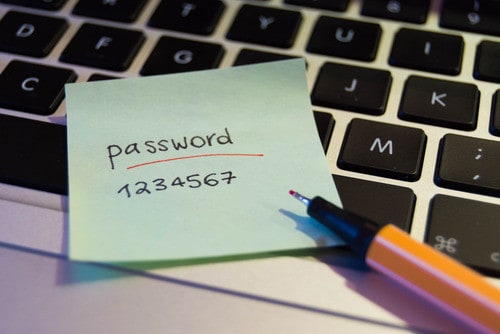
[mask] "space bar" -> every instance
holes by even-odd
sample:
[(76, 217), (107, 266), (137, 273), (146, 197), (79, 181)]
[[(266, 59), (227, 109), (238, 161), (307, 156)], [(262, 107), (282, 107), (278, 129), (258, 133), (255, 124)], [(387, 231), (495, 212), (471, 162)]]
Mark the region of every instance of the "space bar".
[(0, 182), (64, 195), (67, 195), (67, 139), (65, 126), (4, 115), (0, 115), (0, 150), (1, 154), (0, 173)]

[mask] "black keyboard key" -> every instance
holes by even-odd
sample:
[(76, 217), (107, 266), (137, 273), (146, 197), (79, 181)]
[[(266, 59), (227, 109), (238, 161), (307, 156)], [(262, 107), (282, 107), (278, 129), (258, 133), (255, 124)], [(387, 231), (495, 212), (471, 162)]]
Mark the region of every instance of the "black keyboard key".
[(433, 247), (467, 265), (488, 275), (500, 277), (500, 245), (498, 237), (500, 233), (500, 226), (498, 218), (500, 214), (500, 206), (492, 204), (443, 195), (436, 195), (431, 204), (427, 231), (425, 241)]
[(110, 1), (102, 0), (80, 0), (73, 9), (73, 14), (83, 16), (128, 23), (135, 21), (146, 3), (146, 0), (122, 1), (118, 1), (114, 0)]
[[(395, 225), (405, 231), (410, 232), (413, 216), (416, 197), (412, 190), (409, 188), (358, 179), (337, 175), (333, 175), (334, 181), (343, 205), (343, 208), (354, 213), (372, 220), (382, 226), (390, 223)], [(384, 208), (391, 208), (389, 210)]]
[(390, 72), (386, 71), (333, 63), (327, 63), (322, 66), (312, 92), (312, 103), (316, 105), (336, 108), (363, 113), (379, 115), (384, 113), (390, 90), (392, 80)]
[(314, 117), (318, 133), (325, 153), (327, 152), (332, 134), (335, 122), (333, 117), (331, 114), (324, 112), (314, 111)]
[(116, 71), (124, 71), (129, 67), (145, 39), (143, 33), (139, 31), (122, 29), (90, 24), (83, 24), (60, 56), (60, 60), (64, 62), (105, 69)]
[(227, 35), (227, 39), (272, 46), (283, 48), (290, 48), (293, 44), (303, 16), (298, 12), (268, 7), (262, 7), (250, 5), (243, 5), (240, 9), (233, 22)]
[(248, 49), (242, 49), (239, 53), (233, 65), (236, 66), (259, 63), (275, 61), (296, 58), (292, 56), (288, 55), (273, 53), (254, 50)]
[(158, 28), (178, 31), (203, 35), (208, 35), (213, 32), (224, 10), (225, 6), (223, 2), (218, 0), (192, 0), (188, 2), (183, 0), (163, 0), (157, 7), (149, 21), (149, 26)]
[(494, 95), (493, 98), (491, 114), (490, 125), (490, 131), (493, 135), (500, 136), (500, 90), (497, 90)]
[(336, 11), (346, 11), (349, 1), (347, 0), (285, 0), (285, 3), (289, 4), (298, 5), (306, 7), (309, 7), (329, 10)]
[(430, 3), (430, 0), (400, 0), (396, 1), (386, 0), (365, 0), (362, 7), (361, 14), (363, 15), (377, 17), (394, 20), (415, 23), (423, 23), (426, 21)]
[(489, 81), (497, 83), (500, 83), (500, 68), (499, 64), (500, 54), (500, 43), (491, 41), (482, 41), (477, 47), (474, 70), (474, 77), (481, 80)]
[(0, 107), (13, 109), (40, 115), (49, 115), (55, 112), (64, 97), (64, 84), (76, 81), (77, 76), (72, 70), (43, 65), (39, 65), (20, 61), (11, 61), (0, 75)]
[(459, 1), (455, 0), (444, 0), (441, 9), (440, 26), (450, 28), (461, 30), (494, 35), (500, 35), (500, 20), (498, 19), (500, 16), (500, 2), (496, 0), (463, 0)]
[(464, 44), (462, 37), (451, 35), (432, 32), (427, 32), (404, 28), (398, 31), (395, 36), (390, 56), (389, 63), (394, 66), (409, 68), (425, 71), (453, 75), (457, 75), (460, 73), (462, 61)]
[(48, 55), (68, 27), (67, 22), (63, 19), (23, 13), (15, 11), (10, 11), (4, 16), (0, 22), (0, 50), (7, 52), (35, 57), (44, 57)]
[(398, 115), (401, 119), (463, 130), (472, 130), (476, 128), (480, 94), (476, 85), (421, 77), (417, 76), (411, 76), (406, 80)]
[(489, 140), (462, 136), (451, 134), (447, 134), (441, 141), (436, 170), (435, 179), (436, 184), (440, 186), (465, 191), (500, 197), (500, 142)]
[(61, 194), (67, 194), (67, 159), (66, 130), (65, 126), (20, 118), (0, 114), (0, 150), (2, 154), (2, 162), (0, 166), (0, 182), (45, 191)]
[(34, 8), (38, 8), (48, 10), (53, 10), (53, 11), (61, 9), (64, 4), (65, 4), (67, 0), (11, 0), (0, 0), (0, 3), (7, 3), (22, 6)]
[(153, 75), (201, 70), (215, 68), (219, 65), (224, 53), (224, 49), (221, 45), (217, 44), (174, 38), (175, 37), (162, 36), (159, 40), (143, 67), (141, 71), (142, 76)]
[(92, 74), (88, 79), (87, 81), (100, 81), (104, 80), (119, 79), (118, 77), (111, 76), (100, 74)]
[(376, 55), (382, 30), (378, 24), (321, 16), (317, 21), (307, 46), (307, 51), (325, 55), (352, 59), (366, 61), (370, 61), (374, 60)]
[(409, 181), (415, 181), (419, 179), (421, 172), (426, 143), (426, 136), (422, 130), (418, 129), (358, 119), (353, 119), (349, 125), (341, 150), (338, 160), (338, 166), (343, 169)]

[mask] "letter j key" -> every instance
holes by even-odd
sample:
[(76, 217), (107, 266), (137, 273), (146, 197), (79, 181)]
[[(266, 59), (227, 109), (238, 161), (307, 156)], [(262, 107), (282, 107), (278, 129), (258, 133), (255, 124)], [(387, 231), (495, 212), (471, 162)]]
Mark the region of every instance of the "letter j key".
[(390, 72), (386, 71), (354, 66), (332, 63), (325, 63), (321, 69), (312, 92), (312, 101), (315, 105), (335, 108), (369, 114), (379, 115), (384, 113), (391, 85), (392, 79)]

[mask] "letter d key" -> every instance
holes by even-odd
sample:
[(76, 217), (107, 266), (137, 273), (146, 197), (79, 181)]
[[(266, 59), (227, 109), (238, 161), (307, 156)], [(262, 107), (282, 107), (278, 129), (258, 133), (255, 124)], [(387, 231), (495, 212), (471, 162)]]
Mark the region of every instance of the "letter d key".
[(12, 53), (37, 57), (44, 57), (48, 55), (68, 27), (67, 22), (63, 19), (55, 18), (12, 11), (10, 11), (0, 20), (0, 51), (6, 51)]

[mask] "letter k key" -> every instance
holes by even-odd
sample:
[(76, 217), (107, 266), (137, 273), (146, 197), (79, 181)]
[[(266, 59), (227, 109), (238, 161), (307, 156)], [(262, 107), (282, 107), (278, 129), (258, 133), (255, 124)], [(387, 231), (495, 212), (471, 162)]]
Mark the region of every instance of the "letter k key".
[(410, 76), (406, 81), (398, 115), (402, 119), (445, 127), (454, 128), (464, 130), (473, 130), (476, 126), (479, 101), (479, 91), (475, 85), (450, 81), (433, 79), (416, 76)]
[(439, 95), (434, 91), (432, 94), (431, 104), (434, 105), (437, 103), (444, 107), (446, 107), (446, 103), (444, 102), (444, 98), (448, 95), (445, 93), (439, 94)]

